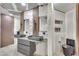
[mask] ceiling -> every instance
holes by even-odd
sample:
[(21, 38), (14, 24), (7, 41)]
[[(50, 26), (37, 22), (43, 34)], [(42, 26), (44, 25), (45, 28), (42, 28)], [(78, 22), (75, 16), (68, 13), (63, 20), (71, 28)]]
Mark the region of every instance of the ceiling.
[(33, 8), (38, 6), (39, 5), (45, 4), (43, 3), (38, 3), (40, 4), (36, 3), (25, 3), (25, 6), (24, 6), (20, 3), (0, 3), (0, 6), (6, 9), (11, 13), (15, 15), (19, 15), (22, 11), (29, 10)]
[[(46, 3), (25, 3), (25, 6), (22, 5), (22, 3), (0, 3), (0, 6), (6, 9), (11, 13), (15, 15), (19, 15), (22, 11), (29, 10), (33, 8), (38, 6), (39, 5), (48, 4)], [(54, 8), (57, 10), (64, 12), (66, 12), (73, 9), (75, 5), (74, 3), (54, 3)]]
[(54, 3), (54, 8), (57, 10), (64, 12), (66, 12), (73, 9), (75, 6), (75, 4), (73, 3)]

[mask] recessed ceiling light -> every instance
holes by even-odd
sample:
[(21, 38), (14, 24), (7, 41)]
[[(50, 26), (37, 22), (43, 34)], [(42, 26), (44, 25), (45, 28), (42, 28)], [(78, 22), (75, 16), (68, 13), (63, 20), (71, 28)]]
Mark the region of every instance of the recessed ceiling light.
[(27, 4), (24, 3), (20, 3), (24, 6)]
[(8, 14), (11, 16), (13, 16), (13, 14)]

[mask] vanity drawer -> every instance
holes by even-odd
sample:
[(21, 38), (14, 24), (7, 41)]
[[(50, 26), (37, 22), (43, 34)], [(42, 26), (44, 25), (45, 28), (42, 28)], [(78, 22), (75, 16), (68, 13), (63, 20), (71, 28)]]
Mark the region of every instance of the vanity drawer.
[(27, 55), (33, 55), (33, 54), (36, 50), (36, 44), (34, 42), (28, 41), (29, 40), (18, 39), (18, 43), (17, 48), (19, 52), (24, 54)]
[(28, 51), (20, 48), (19, 49), (18, 47), (18, 52), (19, 52), (27, 56), (33, 55)]
[(22, 45), (23, 44), (18, 44), (18, 48), (20, 48), (29, 52), (30, 50), (30, 46)]
[(18, 43), (19, 43), (30, 46), (30, 41), (21, 39), (18, 39)]

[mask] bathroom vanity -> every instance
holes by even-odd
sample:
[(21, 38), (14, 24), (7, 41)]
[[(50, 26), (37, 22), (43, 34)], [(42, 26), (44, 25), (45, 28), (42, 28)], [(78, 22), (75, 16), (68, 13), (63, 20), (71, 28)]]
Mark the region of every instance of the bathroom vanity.
[[(35, 37), (30, 38), (32, 37), (28, 38), (29, 37), (18, 37), (18, 45), (17, 43), (18, 47), (17, 45), (18, 52), (19, 52), (27, 56), (33, 56), (35, 51), (36, 51), (36, 43), (39, 43), (41, 41), (37, 40), (36, 41), (37, 37), (34, 41), (34, 39)], [(32, 40), (32, 38), (33, 38), (33, 39)]]

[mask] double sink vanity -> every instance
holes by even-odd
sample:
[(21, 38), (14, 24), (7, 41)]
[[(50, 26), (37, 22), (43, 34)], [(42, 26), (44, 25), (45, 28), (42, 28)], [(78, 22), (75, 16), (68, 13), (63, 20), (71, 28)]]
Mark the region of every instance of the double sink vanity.
[(39, 43), (44, 41), (44, 40), (43, 36), (30, 36), (26, 37), (25, 35), (17, 35), (14, 37), (17, 37), (17, 42), (18, 42), (17, 44), (17, 48), (18, 52), (19, 52), (27, 56), (33, 56), (36, 50), (36, 43)]

